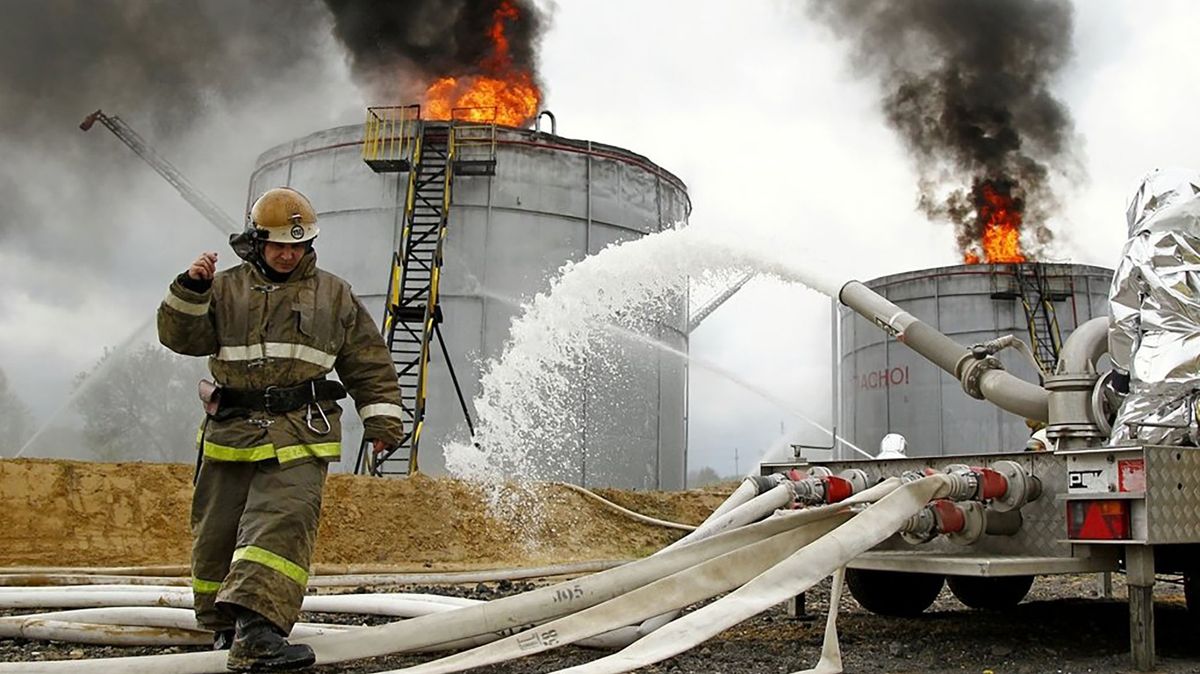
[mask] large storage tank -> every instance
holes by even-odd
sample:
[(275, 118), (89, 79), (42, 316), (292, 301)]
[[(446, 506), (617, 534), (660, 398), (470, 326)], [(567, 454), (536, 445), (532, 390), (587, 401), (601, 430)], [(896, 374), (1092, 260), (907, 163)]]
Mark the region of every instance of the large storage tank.
[[(439, 299), (445, 320), (441, 326), (453, 365), (468, 405), (477, 393), (482, 361), (500, 355), (516, 310), (506, 299), (525, 300), (548, 288), (551, 275), (567, 260), (579, 260), (612, 244), (685, 224), (691, 205), (683, 182), (641, 155), (617, 147), (519, 128), (497, 127), (495, 176), (455, 176)], [(381, 319), (392, 256), (401, 241), (408, 173), (375, 173), (361, 160), (362, 125), (351, 125), (320, 131), (265, 151), (259, 158), (249, 181), (248, 201), (272, 186), (292, 186), (306, 194), (318, 210), (322, 233), (317, 243), (320, 266), (348, 280), (376, 317)], [(584, 405), (580, 456), (567, 463), (578, 468), (556, 478), (580, 484), (655, 489), (680, 489), (685, 485), (687, 370), (680, 358), (633, 345), (623, 367), (595, 383)], [(441, 351), (432, 349), (425, 422), (420, 445), (421, 470), (436, 473), (444, 469), (443, 442), (468, 438), (463, 415)], [(661, 327), (659, 338), (686, 352), (687, 307), (681, 299), (677, 314)], [(342, 470), (353, 463), (358, 433), (346, 433)]]
[[(834, 419), (838, 434), (867, 451), (877, 452), (880, 439), (889, 432), (906, 436), (909, 456), (932, 456), (984, 452), (1021, 451), (1032, 433), (1023, 419), (965, 395), (959, 382), (849, 309), (835, 302), (833, 328), (835, 408)], [(1113, 271), (1099, 267), (1073, 264), (1041, 263), (1033, 264), (963, 265), (907, 272), (864, 282), (875, 292), (967, 347), (1010, 333), (1030, 344), (1030, 326), (1024, 304), (1032, 296), (1031, 287), (1039, 276), (1043, 295), (1051, 304), (1061, 340), (1088, 319), (1108, 315), (1108, 291)], [(1028, 381), (1040, 382), (1035, 365), (1012, 348), (999, 354), (1007, 370)], [(840, 442), (833, 453), (836, 459), (863, 458)]]

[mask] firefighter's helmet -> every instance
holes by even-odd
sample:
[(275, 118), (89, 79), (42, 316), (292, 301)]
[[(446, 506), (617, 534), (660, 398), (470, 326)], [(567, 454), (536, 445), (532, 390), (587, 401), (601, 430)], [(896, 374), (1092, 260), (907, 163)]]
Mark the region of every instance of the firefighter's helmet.
[(880, 443), (880, 450), (875, 459), (900, 459), (907, 458), (907, 441), (903, 435), (896, 433), (888, 433), (882, 439)]
[(268, 190), (254, 202), (249, 214), (250, 224), (257, 239), (279, 243), (299, 243), (309, 241), (315, 238), (319, 232), (316, 213), (307, 198), (296, 190), (286, 187), (279, 187)]

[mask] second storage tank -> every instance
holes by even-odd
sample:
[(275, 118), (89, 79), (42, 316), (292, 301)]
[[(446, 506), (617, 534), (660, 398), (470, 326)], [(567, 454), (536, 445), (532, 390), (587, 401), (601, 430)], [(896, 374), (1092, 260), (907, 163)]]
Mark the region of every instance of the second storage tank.
[[(899, 433), (907, 438), (909, 456), (934, 456), (969, 453), (1023, 450), (1032, 430), (1025, 421), (991, 404), (965, 395), (958, 381), (835, 300), (833, 330), (835, 408), (834, 421), (839, 435), (873, 454), (886, 433)], [(911, 314), (967, 347), (1010, 333), (1030, 344), (1043, 360), (1049, 359), (1055, 342), (1061, 343), (1079, 324), (1108, 313), (1108, 291), (1113, 271), (1101, 267), (1054, 263), (960, 265), (901, 273), (866, 281), (866, 285)], [(1038, 368), (1012, 348), (999, 354), (1007, 370), (1028, 381), (1039, 382)], [(834, 459), (864, 458), (842, 443), (836, 444)]]

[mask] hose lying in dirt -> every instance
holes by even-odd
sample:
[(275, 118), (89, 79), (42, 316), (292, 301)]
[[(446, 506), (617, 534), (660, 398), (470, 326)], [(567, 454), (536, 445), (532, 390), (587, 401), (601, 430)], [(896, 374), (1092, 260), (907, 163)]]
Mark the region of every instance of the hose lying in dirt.
[[(309, 587), (355, 587), (365, 585), (383, 586), (392, 585), (447, 584), (474, 583), (586, 574), (618, 566), (629, 560), (596, 560), (547, 566), (455, 572), (423, 573), (373, 573), (315, 576), (309, 578)], [(115, 576), (106, 574), (38, 574), (0, 574), (0, 589), (20, 587), (65, 586), (102, 584), (127, 585), (158, 585), (190, 587), (190, 577)]]
[[(790, 482), (781, 481), (775, 486), (756, 496), (760, 484), (748, 479), (742, 484), (751, 484), (753, 492), (736, 492), (721, 505), (733, 503), (730, 508), (719, 507), (699, 526), (682, 538), (654, 553), (658, 555), (683, 545), (706, 538), (722, 531), (758, 521), (791, 504), (795, 496)], [(623, 648), (674, 619), (678, 616), (678, 611), (668, 611), (648, 618), (637, 625), (627, 625), (589, 638), (589, 644), (608, 650)]]
[[(74, 610), (19, 616), (0, 617), (0, 637), (63, 641), (88, 644), (130, 646), (181, 646), (208, 645), (212, 643), (212, 633), (197, 626), (192, 609), (154, 607), (126, 608), (122, 607)], [(300, 638), (357, 629), (351, 626), (296, 623), (291, 634)]]
[(899, 530), (908, 518), (921, 510), (929, 501), (949, 495), (951, 486), (949, 475), (939, 474), (922, 478), (898, 489), (857, 515), (849, 522), (807, 546), (726, 596), (686, 615), (619, 652), (583, 665), (562, 670), (563, 674), (618, 674), (659, 662), (691, 648), (742, 621), (804, 591)]
[(745, 478), (739, 485), (732, 494), (717, 507), (709, 516), (706, 521), (718, 518), (730, 510), (750, 500), (760, 492), (756, 481), (752, 478)]
[(632, 511), (603, 497), (588, 489), (569, 483), (557, 483), (558, 485), (568, 489), (600, 503), (606, 507), (635, 521), (647, 524), (686, 531), (693, 531), (696, 527), (694, 526), (655, 518)]
[[(844, 511), (839, 517), (825, 519), (787, 531), (710, 559), (689, 568), (662, 578), (613, 599), (474, 649), (404, 670), (408, 672), (426, 674), (456, 672), (509, 660), (579, 641), (623, 623), (662, 613), (664, 609), (677, 609), (711, 598), (748, 583), (816, 541), (822, 540), (846, 527), (855, 526), (861, 514), (852, 517)], [(848, 499), (850, 505), (871, 500), (901, 488), (897, 478)], [(631, 648), (671, 627), (672, 623), (636, 642)]]
[[(490, 638), (580, 610), (615, 597), (710, 559), (780, 533), (832, 517), (844, 517), (847, 506), (836, 504), (791, 512), (756, 523), (732, 529), (669, 551), (591, 575), (479, 605), (336, 635), (327, 635), (307, 640), (317, 653), (318, 663), (324, 664), (393, 653), (421, 650), (483, 636)], [(225, 653), (189, 653), (93, 660), (26, 663), (0, 663), (0, 672), (104, 672), (119, 671), (135, 674), (170, 671), (174, 674), (195, 674), (224, 671)]]
[[(0, 591), (0, 609), (37, 609), (136, 608), (173, 607), (169, 610), (190, 609), (193, 605), (191, 591), (132, 591), (128, 589), (113, 590), (110, 586), (98, 586), (94, 591), (80, 585), (69, 590), (53, 588), (25, 588), (22, 592)], [(304, 597), (302, 610), (311, 612), (367, 614), (407, 618), (478, 604), (480, 600), (424, 594), (386, 593), (367, 594), (311, 595)]]

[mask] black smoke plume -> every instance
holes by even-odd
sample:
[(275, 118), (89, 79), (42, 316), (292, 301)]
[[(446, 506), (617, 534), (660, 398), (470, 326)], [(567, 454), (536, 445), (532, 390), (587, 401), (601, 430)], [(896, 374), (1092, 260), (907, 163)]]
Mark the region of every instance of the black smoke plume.
[[(123, 210), (136, 206), (123, 197), (138, 180), (161, 180), (98, 125), (86, 135), (78, 127), (85, 115), (99, 108), (122, 117), (168, 157), (198, 160), (182, 150), (192, 129), (214, 112), (236, 108), (285, 82), (301, 80), (318, 59), (316, 43), (329, 32), (329, 14), (319, 2), (219, 0), (162, 2), (142, 0), (42, 0), (4, 3), (0, 34), (0, 149), (6, 159), (0, 173), (0, 239), (8, 249), (44, 256), (75, 256), (90, 261), (111, 242), (121, 240)], [(59, 202), (50, 207), (41, 196), (49, 179), (52, 175)], [(203, 157), (209, 162), (221, 162), (223, 157)]]
[(1068, 0), (809, 0), (810, 13), (855, 45), (854, 64), (862, 75), (875, 77), (883, 89), (883, 110), (916, 162), (920, 184), (919, 208), (931, 219), (952, 221), (961, 251), (980, 241), (983, 228), (974, 208), (979, 184), (1007, 185), (1013, 198), (1023, 204), (1027, 232), (1032, 227), (1032, 240), (1025, 238), (1026, 254), (1035, 258), (1053, 238), (1044, 222), (1058, 208), (1048, 181), (1053, 171), (1068, 175), (1079, 171), (1073, 155), (1073, 125), (1067, 109), (1050, 91), (1053, 78), (1071, 58), (1072, 8)]
[(324, 0), (334, 17), (334, 33), (349, 53), (351, 66), (358, 81), (370, 87), (379, 100), (417, 101), (428, 85), (438, 78), (497, 74), (487, 71), (493, 44), (488, 32), (501, 5), (506, 4), (516, 9), (516, 16), (504, 21), (504, 35), (508, 42), (512, 68), (532, 73), (536, 84), (541, 85), (537, 72), (538, 47), (547, 22), (541, 10), (530, 0)]

